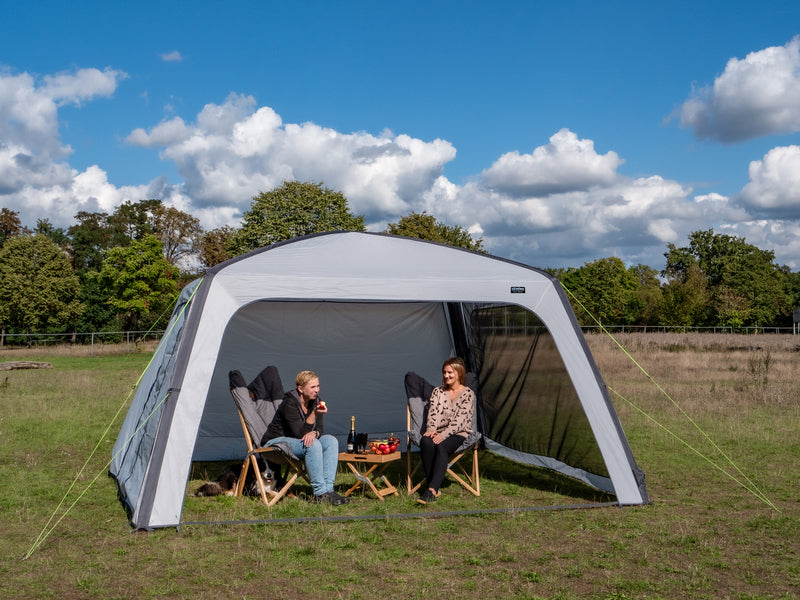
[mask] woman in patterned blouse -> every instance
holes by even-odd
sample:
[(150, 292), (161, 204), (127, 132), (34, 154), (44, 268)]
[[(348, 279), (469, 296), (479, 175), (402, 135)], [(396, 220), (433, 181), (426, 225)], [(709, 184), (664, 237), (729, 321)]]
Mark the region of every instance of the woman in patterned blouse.
[(429, 403), (426, 430), (420, 441), (421, 460), (426, 477), (426, 485), (416, 501), (421, 504), (427, 504), (435, 501), (440, 494), (439, 489), (446, 473), (449, 457), (464, 441), (472, 431), (473, 416), (475, 407), (475, 396), (473, 391), (465, 385), (466, 369), (462, 358), (454, 357), (445, 361), (442, 368), (443, 385), (433, 389)]

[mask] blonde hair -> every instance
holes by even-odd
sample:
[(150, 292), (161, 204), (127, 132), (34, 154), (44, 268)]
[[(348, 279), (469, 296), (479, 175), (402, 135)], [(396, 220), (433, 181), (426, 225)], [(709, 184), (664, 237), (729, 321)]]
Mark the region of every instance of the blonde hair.
[(308, 370), (304, 370), (297, 374), (295, 382), (297, 387), (300, 388), (304, 387), (307, 383), (314, 379), (318, 379), (318, 376), (312, 371)]
[(444, 372), (445, 368), (449, 366), (457, 373), (460, 385), (465, 385), (466, 371), (466, 367), (464, 361), (459, 357), (451, 357), (446, 360), (442, 366), (442, 372)]

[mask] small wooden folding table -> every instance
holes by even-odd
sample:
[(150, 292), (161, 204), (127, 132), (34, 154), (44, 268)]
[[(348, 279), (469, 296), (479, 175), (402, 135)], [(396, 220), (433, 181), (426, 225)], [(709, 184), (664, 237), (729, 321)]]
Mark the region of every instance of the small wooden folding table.
[[(383, 473), (390, 463), (401, 458), (401, 454), (398, 450), (389, 454), (359, 454), (343, 452), (339, 454), (339, 461), (345, 462), (357, 479), (356, 483), (343, 494), (348, 496), (364, 484), (383, 502), (384, 497), (391, 494), (400, 495), (395, 487)], [(377, 488), (375, 483), (382, 483), (383, 487)], [(371, 465), (365, 470), (363, 468), (367, 465)]]

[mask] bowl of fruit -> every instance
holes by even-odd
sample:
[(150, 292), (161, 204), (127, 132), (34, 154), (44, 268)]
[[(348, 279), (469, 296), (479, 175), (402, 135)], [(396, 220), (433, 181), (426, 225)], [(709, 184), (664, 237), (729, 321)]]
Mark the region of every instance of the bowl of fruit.
[(398, 450), (400, 439), (392, 435), (387, 438), (371, 440), (369, 443), (369, 452), (375, 454), (390, 454)]

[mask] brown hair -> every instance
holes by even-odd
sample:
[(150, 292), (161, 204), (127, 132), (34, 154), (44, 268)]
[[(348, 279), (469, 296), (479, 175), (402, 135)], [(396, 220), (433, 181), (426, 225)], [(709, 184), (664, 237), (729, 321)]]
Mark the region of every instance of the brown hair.
[[(446, 360), (442, 366), (442, 372), (444, 372), (445, 368), (449, 366), (453, 368), (457, 373), (460, 384), (464, 385), (466, 376), (466, 367), (464, 361), (459, 357), (451, 357)], [(444, 380), (443, 383), (444, 386)]]
[(312, 371), (308, 370), (304, 370), (297, 374), (295, 382), (298, 388), (304, 387), (307, 383), (316, 378), (318, 379), (318, 376)]

